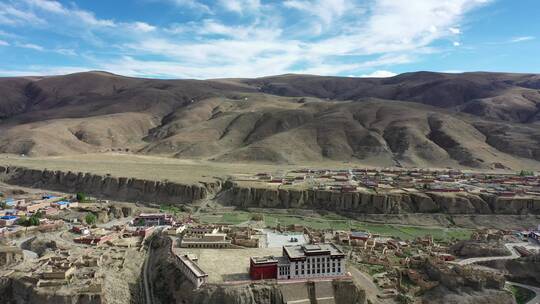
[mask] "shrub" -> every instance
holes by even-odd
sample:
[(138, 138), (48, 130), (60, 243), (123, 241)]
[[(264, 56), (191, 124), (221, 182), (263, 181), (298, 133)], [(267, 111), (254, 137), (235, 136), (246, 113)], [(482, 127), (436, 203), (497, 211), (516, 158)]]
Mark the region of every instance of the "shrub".
[(264, 219), (263, 215), (261, 214), (253, 214), (251, 218), (251, 220), (256, 221), (263, 221)]
[(76, 194), (76, 197), (79, 202), (85, 202), (87, 199), (87, 197), (85, 193), (80, 192)]
[(89, 225), (94, 225), (96, 223), (97, 219), (96, 215), (92, 214), (94, 213), (89, 213), (87, 214), (86, 214), (85, 218), (85, 222)]

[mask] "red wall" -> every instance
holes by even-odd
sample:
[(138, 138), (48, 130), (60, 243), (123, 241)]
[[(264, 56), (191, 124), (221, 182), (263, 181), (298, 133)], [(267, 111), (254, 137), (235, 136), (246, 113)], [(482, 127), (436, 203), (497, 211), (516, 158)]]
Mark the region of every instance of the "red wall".
[(271, 279), (277, 279), (277, 264), (269, 264), (257, 265), (251, 264), (250, 267), (250, 276), (252, 280)]

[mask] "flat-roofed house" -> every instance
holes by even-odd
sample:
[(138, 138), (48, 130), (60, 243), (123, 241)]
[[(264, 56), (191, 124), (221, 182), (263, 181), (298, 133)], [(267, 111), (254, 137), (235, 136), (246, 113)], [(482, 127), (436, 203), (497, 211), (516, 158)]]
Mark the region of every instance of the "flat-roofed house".
[(200, 288), (200, 287), (208, 282), (208, 274), (201, 269), (189, 255), (185, 254), (178, 254), (174, 254), (179, 269), (196, 288)]
[(10, 264), (13, 263), (21, 261), (24, 259), (24, 255), (22, 249), (19, 248), (14, 246), (4, 246), (0, 245), (0, 266), (5, 266)]

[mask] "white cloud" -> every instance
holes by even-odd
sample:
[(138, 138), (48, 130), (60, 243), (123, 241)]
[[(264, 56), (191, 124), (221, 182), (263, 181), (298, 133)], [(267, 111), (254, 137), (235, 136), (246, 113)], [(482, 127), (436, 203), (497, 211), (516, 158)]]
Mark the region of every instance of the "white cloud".
[(338, 18), (344, 14), (348, 8), (352, 7), (351, 6), (349, 1), (341, 0), (317, 0), (313, 1), (307, 0), (287, 0), (282, 4), (286, 7), (296, 9), (317, 17), (324, 21), (324, 23), (329, 24), (336, 18)]
[[(75, 8), (68, 8), (64, 6), (59, 2), (55, 0), (20, 0), (10, 4), (4, 4), (0, 3), (0, 24), (5, 23), (12, 25), (20, 25), (37, 24), (39, 25), (46, 24), (46, 18), (49, 16), (38, 16), (38, 12), (42, 14), (51, 14), (56, 17), (61, 16), (72, 19), (78, 23), (82, 23), (86, 25), (95, 26), (104, 26), (108, 27), (115, 26), (115, 24), (112, 20), (100, 19), (96, 18), (92, 12)], [(61, 21), (68, 21), (67, 19)]]
[(15, 6), (11, 5), (7, 3), (0, 3), (0, 24), (8, 25), (13, 26), (24, 24), (43, 24), (47, 22), (37, 16), (33, 13), (19, 8)]
[(154, 31), (156, 28), (156, 27), (144, 22), (135, 22), (131, 24), (131, 27), (136, 31), (145, 32), (145, 33)]
[(37, 7), (46, 11), (56, 13), (66, 13), (66, 11), (62, 5), (62, 4), (56, 1), (44, 0), (24, 0), (33, 6)]
[(71, 49), (59, 48), (60, 49), (56, 49), (53, 51), (59, 54), (72, 56), (76, 56), (78, 54), (74, 51), (76, 50)]
[(359, 77), (372, 78), (383, 78), (396, 76), (398, 74), (389, 71), (383, 70), (378, 70), (368, 74), (363, 74)]
[(461, 44), (461, 43), (457, 41), (454, 41), (453, 44), (453, 46), (457, 47), (462, 45)]
[(30, 49), (40, 51), (44, 51), (44, 48), (42, 46), (30, 43), (18, 43), (17, 45), (18, 47)]
[[(413, 5), (404, 1), (390, 0), (371, 0), (366, 4), (343, 0), (286, 0), (280, 3), (255, 0), (222, 0), (210, 8), (203, 1), (187, 0), (158, 0), (212, 14), (211, 18), (167, 25), (160, 27), (144, 22), (124, 22), (99, 18), (93, 12), (80, 9), (74, 5), (65, 5), (53, 0), (18, 0), (30, 7), (18, 7), (48, 21), (48, 28), (60, 35), (71, 35), (68, 39), (83, 39), (92, 45), (88, 54), (81, 53), (94, 69), (102, 69), (121, 74), (135, 76), (184, 77), (194, 78), (251, 77), (292, 72), (331, 75), (390, 75), (393, 66), (414, 61), (419, 57), (437, 51), (432, 45), (435, 40), (446, 39), (458, 40), (456, 36), (461, 33), (459, 27), (466, 13), (485, 2), (481, 0), (416, 0)], [(231, 20), (218, 14), (219, 8), (241, 15)], [(62, 48), (50, 51), (66, 55), (78, 54), (77, 50)], [(282, 20), (292, 13), (295, 20)], [(31, 41), (24, 37), (20, 41)]]
[(258, 10), (261, 6), (261, 4), (259, 0), (219, 0), (220, 5), (227, 10), (241, 14), (245, 12), (246, 11), (251, 11)]
[(200, 2), (196, 0), (167, 0), (170, 2), (176, 5), (181, 7), (185, 7), (190, 9), (199, 11), (205, 13), (212, 13), (212, 11), (209, 6)]
[[(352, 1), (340, 0), (287, 0), (282, 3), (285, 8), (296, 10), (307, 15), (306, 17), (301, 19), (300, 28), (296, 29), (300, 32), (299, 36), (310, 34), (320, 35), (327, 30), (339, 30), (344, 26), (354, 28), (355, 26), (346, 22), (340, 22), (340, 19), (347, 15), (354, 16), (354, 19), (359, 19), (359, 16), (365, 11), (354, 5)], [(309, 24), (309, 32), (306, 33), (306, 29), (304, 24)]]
[(9, 46), (10, 45), (7, 41), (1, 40), (0, 41), (0, 46)]
[(521, 37), (516, 37), (512, 38), (509, 42), (511, 43), (515, 43), (527, 41), (533, 40), (536, 38), (533, 36), (519, 36)]
[(450, 27), (449, 30), (452, 34), (456, 35), (461, 34), (461, 32), (460, 28), (456, 27)]
[(30, 66), (26, 69), (18, 70), (20, 69), (0, 69), (0, 76), (36, 76), (59, 75), (68, 74), (88, 71), (96, 69), (94, 68), (83, 67), (65, 66), (52, 66), (34, 65)]

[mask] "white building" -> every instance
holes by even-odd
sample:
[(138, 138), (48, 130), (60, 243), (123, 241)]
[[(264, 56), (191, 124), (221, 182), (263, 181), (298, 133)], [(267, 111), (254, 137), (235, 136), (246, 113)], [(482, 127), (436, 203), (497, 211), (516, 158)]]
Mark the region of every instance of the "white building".
[(194, 261), (189, 255), (183, 254), (179, 255), (175, 253), (175, 256), (178, 263), (177, 264), (179, 268), (182, 272), (187, 278), (195, 287), (197, 289), (208, 282), (208, 274), (201, 269)]
[(291, 245), (283, 247), (283, 256), (278, 258), (277, 279), (295, 279), (321, 277), (342, 276), (345, 272), (345, 254), (333, 244), (329, 243), (324, 244), (310, 245)]

